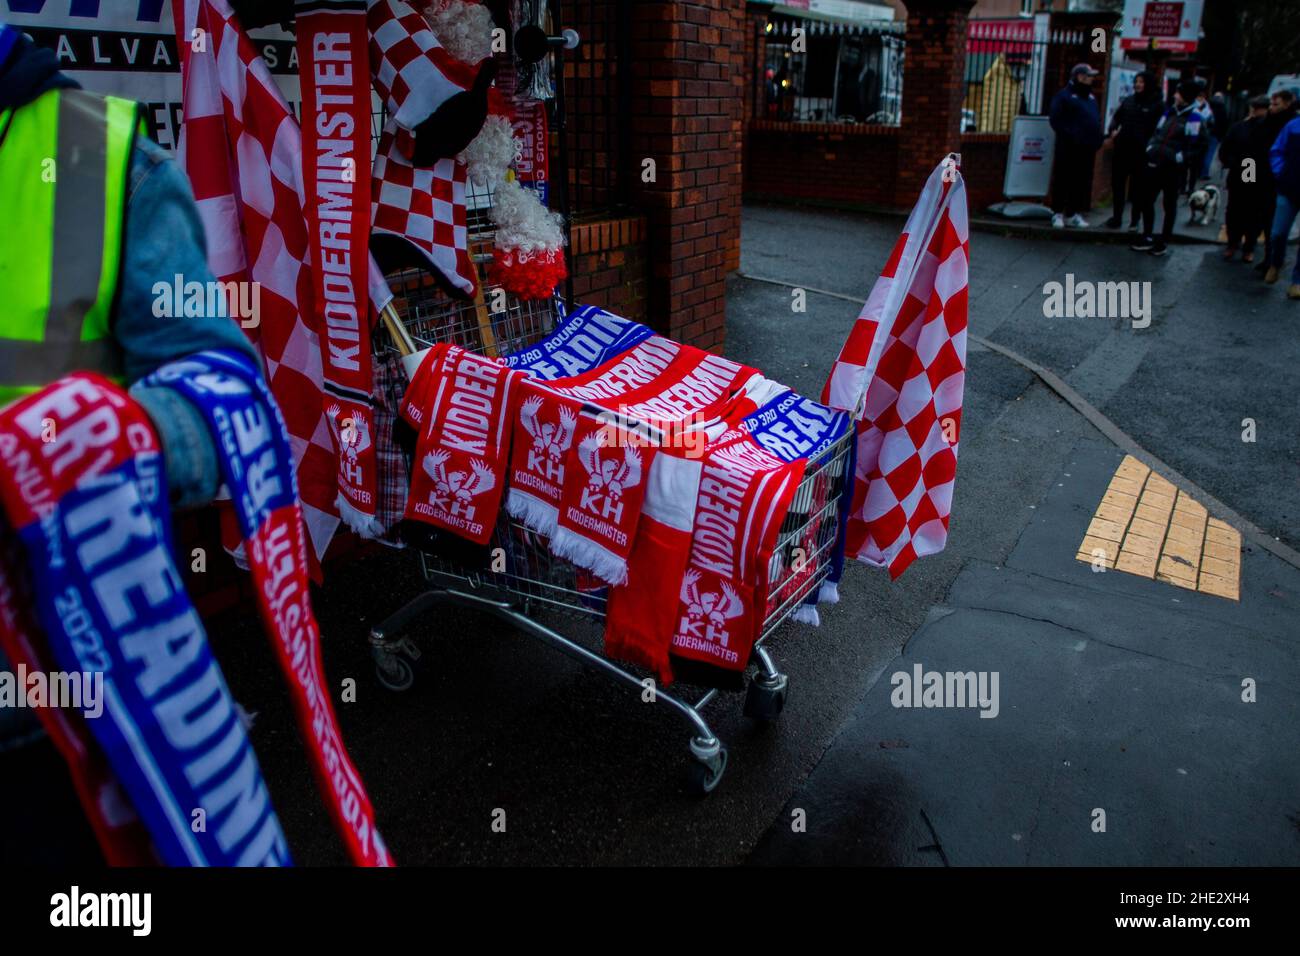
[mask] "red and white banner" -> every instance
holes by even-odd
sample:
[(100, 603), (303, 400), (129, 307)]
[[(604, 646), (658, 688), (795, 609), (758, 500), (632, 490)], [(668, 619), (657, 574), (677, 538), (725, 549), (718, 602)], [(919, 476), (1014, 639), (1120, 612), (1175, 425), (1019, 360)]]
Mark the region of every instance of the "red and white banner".
[(941, 551), (946, 543), (955, 476), (963, 399), (968, 301), (969, 237), (964, 183), (956, 166), (946, 161), (932, 172), (886, 265), (838, 356), (823, 392), (822, 403), (851, 412), (858, 420), (855, 493), (847, 531), (847, 554), (867, 564), (888, 568), (896, 579), (915, 558)]
[(366, 0), (298, 0), (296, 30), (302, 88), (304, 124), (302, 162), (314, 288), (314, 326), (318, 331), (327, 420), (337, 449), (337, 507), (349, 528), (368, 538), (384, 533), (376, 517), (378, 488), (373, 407), (368, 284), (370, 213), (370, 84)]

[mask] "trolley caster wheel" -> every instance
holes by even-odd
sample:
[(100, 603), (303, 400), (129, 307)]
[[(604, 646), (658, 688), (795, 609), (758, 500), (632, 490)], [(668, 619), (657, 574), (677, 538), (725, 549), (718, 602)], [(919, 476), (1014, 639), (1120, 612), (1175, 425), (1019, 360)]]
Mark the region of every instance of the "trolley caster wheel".
[(693, 738), (690, 745), (692, 760), (687, 769), (687, 789), (693, 795), (702, 797), (711, 793), (718, 785), (725, 771), (727, 760), (727, 750), (715, 739), (706, 741), (701, 738)]
[(402, 692), (410, 689), (415, 681), (415, 668), (413, 660), (408, 656), (400, 652), (374, 647), (372, 651), (376, 676), (381, 685), (393, 692)]
[(767, 678), (761, 675), (755, 677), (750, 683), (747, 689), (743, 710), (745, 716), (759, 722), (771, 722), (780, 717), (786, 702), (788, 683), (788, 675), (779, 674), (772, 678)]

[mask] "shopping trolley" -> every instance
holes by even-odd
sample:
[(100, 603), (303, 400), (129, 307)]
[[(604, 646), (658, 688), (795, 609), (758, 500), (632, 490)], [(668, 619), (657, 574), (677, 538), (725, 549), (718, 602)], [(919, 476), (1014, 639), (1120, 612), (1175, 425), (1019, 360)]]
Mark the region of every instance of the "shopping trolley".
[[(719, 693), (710, 688), (691, 703), (682, 695), (655, 687), (649, 679), (607, 658), (599, 651), (607, 593), (571, 564), (550, 554), (546, 540), (502, 509), (484, 561), (471, 567), (462, 556), (450, 557), (416, 547), (427, 589), (370, 631), (370, 644), (379, 682), (397, 692), (413, 686), (419, 649), (409, 635), (411, 628), (439, 605), (450, 605), (479, 610), (501, 620), (678, 713), (690, 726), (688, 787), (701, 795), (713, 791), (726, 769), (727, 750), (712, 731), (702, 711)], [(762, 629), (750, 659), (757, 671), (747, 683), (743, 713), (757, 721), (775, 721), (785, 706), (789, 678), (778, 670), (764, 643), (829, 574), (839, 523), (839, 503), (850, 452), (851, 431), (810, 462), (783, 526), (768, 571), (768, 593)], [(447, 342), (481, 354), (502, 355), (527, 348), (554, 328), (560, 306), (552, 301), (525, 301), (497, 294), (495, 311), (481, 297), (468, 303), (449, 298), (426, 271), (406, 268), (386, 271), (395, 299), (375, 336), (376, 360), (393, 364), (393, 356)], [(490, 195), (471, 187), (469, 225), (471, 254), (479, 266), (491, 259)]]

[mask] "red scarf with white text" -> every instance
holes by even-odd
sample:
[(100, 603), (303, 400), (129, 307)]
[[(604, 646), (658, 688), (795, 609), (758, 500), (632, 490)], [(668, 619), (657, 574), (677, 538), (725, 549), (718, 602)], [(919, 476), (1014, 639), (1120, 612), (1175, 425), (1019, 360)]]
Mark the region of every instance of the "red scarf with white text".
[(761, 597), (777, 534), (804, 472), (806, 459), (785, 463), (761, 447), (745, 432), (736, 428), (711, 444), (704, 458), (695, 513), (688, 566), (680, 582), (678, 620), (672, 642), (672, 655), (734, 671), (743, 671), (764, 619)]
[(370, 346), (371, 316), (369, 305), (370, 163), (370, 128), (371, 106), (366, 0), (299, 0), (295, 27), (302, 89), (302, 165), (315, 293), (314, 299), (323, 373), (326, 413), (338, 455), (338, 509), (345, 524), (364, 537), (377, 537), (384, 532), (376, 516), (378, 489)]
[(504, 491), (504, 479), (509, 454), (511, 402), (522, 376), (493, 361), (455, 346), (441, 344), (428, 351), (402, 402), (402, 414), (410, 424), (420, 429), (405, 517), (441, 528), (478, 544), (487, 544), (493, 532)]

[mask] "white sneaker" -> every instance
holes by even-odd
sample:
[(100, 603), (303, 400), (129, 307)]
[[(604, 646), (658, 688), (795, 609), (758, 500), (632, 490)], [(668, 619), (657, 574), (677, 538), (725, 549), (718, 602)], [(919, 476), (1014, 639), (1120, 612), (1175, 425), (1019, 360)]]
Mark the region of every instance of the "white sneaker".
[(1074, 228), (1087, 228), (1091, 225), (1081, 214), (1075, 214), (1065, 221), (1067, 226)]
[(1052, 220), (1052, 227), (1055, 228), (1060, 229), (1065, 227), (1065, 221), (1063, 215), (1058, 213), (1053, 215)]

